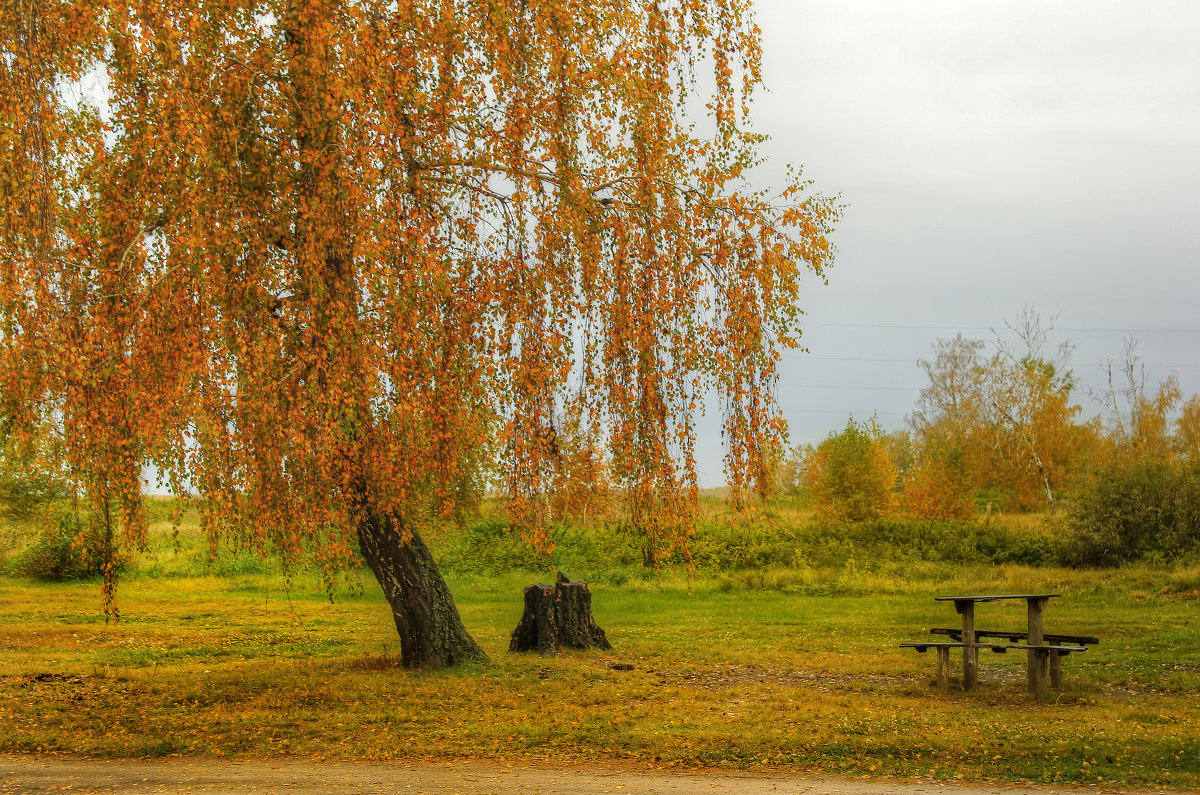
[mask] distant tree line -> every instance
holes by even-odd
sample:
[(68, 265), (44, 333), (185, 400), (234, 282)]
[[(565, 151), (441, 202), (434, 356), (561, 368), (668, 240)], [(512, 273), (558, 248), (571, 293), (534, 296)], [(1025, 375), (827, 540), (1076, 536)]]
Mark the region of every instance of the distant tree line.
[(818, 514), (829, 519), (858, 521), (897, 516), (928, 520), (968, 520), (993, 511), (1042, 511), (1064, 514), (1074, 539), (1072, 556), (1077, 563), (1115, 563), (1143, 556), (1176, 557), (1192, 554), (1200, 547), (1200, 395), (1184, 400), (1177, 375), (1151, 385), (1134, 341), (1126, 344), (1122, 361), (1106, 363), (1107, 387), (1094, 395), (1105, 407), (1105, 415), (1085, 418), (1077, 400), (1079, 384), (1069, 367), (1071, 343), (1045, 350), (1052, 324), (1044, 326), (1036, 313), (1027, 308), (1010, 328), (1016, 343), (998, 338), (991, 343), (958, 335), (935, 342), (933, 358), (918, 362), (928, 379), (903, 430), (884, 432), (874, 419), (850, 422), (817, 445), (801, 444), (784, 456), (777, 471), (779, 492), (807, 497)]

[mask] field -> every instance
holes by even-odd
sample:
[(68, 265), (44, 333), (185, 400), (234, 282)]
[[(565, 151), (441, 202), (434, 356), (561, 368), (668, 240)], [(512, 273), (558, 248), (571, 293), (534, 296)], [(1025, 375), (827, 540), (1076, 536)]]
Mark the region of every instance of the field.
[[(492, 522), (433, 538), (468, 628), (492, 657), (492, 663), (439, 672), (402, 672), (391, 618), (373, 579), (347, 583), (329, 597), (308, 572), (285, 577), (272, 560), (227, 553), (208, 560), (203, 542), (186, 520), (177, 537), (160, 521), (149, 549), (136, 554), (120, 585), (121, 622), (104, 623), (96, 581), (51, 583), (13, 575), (0, 578), (0, 751), (97, 756), (301, 756), (330, 759), (616, 760), (636, 766), (687, 768), (718, 766), (859, 776), (1179, 787), (1200, 787), (1200, 566), (1165, 565), (1082, 571), (996, 560), (982, 541), (963, 553), (963, 528), (853, 529), (786, 530), (795, 517), (785, 515), (753, 526), (699, 533), (695, 574), (675, 568), (647, 572), (622, 533), (565, 529), (557, 562), (569, 575), (592, 581), (594, 615), (615, 646), (611, 653), (568, 653), (552, 658), (507, 653), (508, 636), (520, 617), (522, 586), (547, 579), (545, 564), (506, 539)], [(1046, 630), (1097, 635), (1103, 644), (1066, 660), (1064, 689), (1042, 704), (1024, 696), (1024, 658), (1015, 654), (982, 656), (980, 690), (939, 696), (933, 687), (934, 656), (898, 648), (900, 642), (925, 638), (932, 626), (956, 626), (957, 615), (932, 596), (952, 592), (1047, 592), (1062, 593), (1047, 609)], [(1023, 603), (981, 606), (977, 624), (1018, 629), (1024, 619)], [(1037, 547), (1046, 526), (1027, 520), (1002, 530)], [(10, 572), (23, 544), (10, 530), (7, 547)]]

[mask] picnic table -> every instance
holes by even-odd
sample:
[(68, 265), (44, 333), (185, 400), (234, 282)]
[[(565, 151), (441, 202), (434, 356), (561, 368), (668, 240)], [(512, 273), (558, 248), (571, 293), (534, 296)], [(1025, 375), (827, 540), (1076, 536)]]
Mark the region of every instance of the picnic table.
[[(1038, 594), (998, 594), (959, 596), (937, 596), (935, 601), (952, 601), (961, 619), (961, 628), (933, 628), (930, 633), (953, 637), (955, 642), (926, 642), (900, 644), (922, 652), (929, 648), (936, 648), (938, 655), (938, 689), (946, 689), (948, 682), (950, 648), (961, 648), (963, 659), (963, 690), (974, 690), (978, 683), (979, 649), (985, 648), (997, 653), (1005, 653), (1010, 649), (1025, 650), (1027, 654), (1027, 690), (1042, 699), (1047, 695), (1047, 668), (1050, 682), (1056, 688), (1061, 687), (1061, 657), (1074, 652), (1087, 651), (1086, 644), (1098, 644), (1099, 640), (1093, 637), (1044, 633), (1043, 612), (1049, 600), (1060, 594)], [(1027, 631), (977, 630), (975, 626), (975, 607), (978, 603), (1023, 600), (1027, 603)], [(1007, 639), (1010, 643), (986, 643), (979, 640), (987, 637)], [(1011, 641), (1025, 640), (1023, 644)]]

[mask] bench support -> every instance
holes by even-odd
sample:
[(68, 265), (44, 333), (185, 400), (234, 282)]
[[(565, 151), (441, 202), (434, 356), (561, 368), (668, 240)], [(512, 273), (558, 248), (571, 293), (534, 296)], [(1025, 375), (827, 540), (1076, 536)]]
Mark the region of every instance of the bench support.
[[(899, 644), (905, 648), (915, 648), (918, 652), (923, 653), (932, 647), (936, 652), (937, 662), (937, 690), (943, 694), (948, 693), (950, 685), (950, 650), (956, 648), (962, 648), (965, 661), (977, 659), (980, 648), (987, 648), (996, 653), (1005, 653), (1011, 646), (1007, 644), (993, 644), (989, 643), (977, 644), (973, 647), (968, 647), (964, 644), (959, 642), (911, 642)], [(964, 675), (963, 688), (967, 689)]]
[(950, 651), (948, 647), (940, 646), (936, 648), (937, 658), (937, 688), (939, 693), (944, 694), (948, 693), (949, 689), (950, 673)]
[[(1045, 633), (1043, 630), (1041, 637), (1042, 644), (1049, 646), (1049, 658), (1042, 661), (1042, 674), (1044, 678), (1046, 665), (1048, 661), (1049, 689), (1061, 690), (1063, 673), (1062, 658), (1067, 656), (1075, 648), (1061, 650), (1057, 647), (1097, 645), (1101, 642), (1098, 638), (1090, 636)], [(1005, 638), (1012, 642), (1028, 639), (1031, 633), (1016, 631), (978, 630), (973, 628), (976, 641), (983, 638)], [(934, 628), (929, 631), (935, 635), (948, 636), (962, 643), (963, 633), (962, 628)], [(1037, 690), (1036, 681), (1028, 687), (1029, 693), (1036, 694)], [(1029, 675), (1029, 669), (1027, 664), (1027, 682)], [(1037, 666), (1032, 669), (1036, 676)]]
[[(976, 643), (971, 646), (958, 642), (907, 642), (899, 645), (903, 648), (914, 648), (922, 654), (930, 648), (936, 649), (937, 671), (936, 685), (939, 693), (945, 694), (949, 691), (950, 679), (950, 649), (962, 647), (964, 662), (977, 659), (980, 648), (986, 648), (995, 653), (1005, 653), (1010, 649), (1024, 650), (1033, 660), (1033, 670), (1039, 674), (1034, 684), (1033, 695), (1040, 699), (1046, 698), (1050, 682), (1057, 689), (1061, 687), (1061, 658), (1073, 652), (1082, 652), (1087, 650), (1085, 646), (1050, 644), (1032, 646), (1025, 644)], [(964, 667), (963, 689), (968, 691), (966, 671)], [(1050, 676), (1046, 676), (1048, 663)]]

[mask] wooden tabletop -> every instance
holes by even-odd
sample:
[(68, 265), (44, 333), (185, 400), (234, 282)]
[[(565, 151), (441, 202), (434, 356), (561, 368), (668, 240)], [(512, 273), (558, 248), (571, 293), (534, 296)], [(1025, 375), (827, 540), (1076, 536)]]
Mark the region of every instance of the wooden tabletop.
[(1061, 596), (1061, 594), (1010, 594), (1006, 595), (985, 595), (963, 596), (941, 596), (935, 597), (935, 600), (942, 601), (967, 602), (981, 602), (1005, 600), (1018, 599), (1044, 599)]

